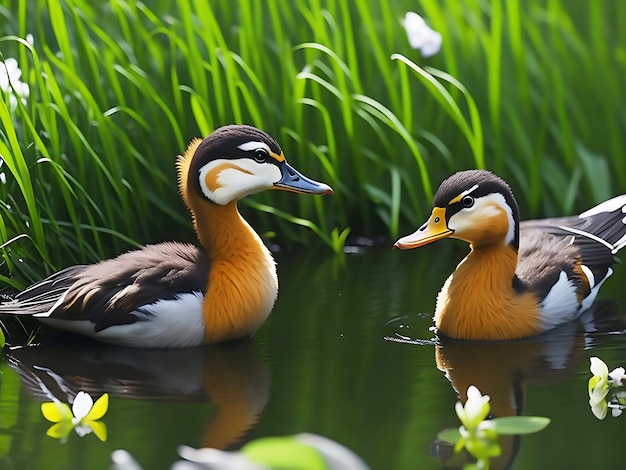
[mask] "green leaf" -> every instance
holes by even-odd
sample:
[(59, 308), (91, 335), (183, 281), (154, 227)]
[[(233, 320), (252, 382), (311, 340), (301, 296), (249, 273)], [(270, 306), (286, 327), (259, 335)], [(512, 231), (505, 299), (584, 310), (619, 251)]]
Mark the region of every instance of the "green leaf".
[(323, 458), (319, 452), (313, 448), (300, 442), (295, 437), (272, 437), (255, 440), (246, 445), (242, 448), (242, 452), (251, 460), (257, 463), (276, 469), (311, 470), (326, 470), (326, 464)]
[(542, 430), (550, 423), (550, 419), (546, 417), (530, 416), (513, 416), (509, 417), (502, 417), (491, 420), (493, 424), (493, 429), (499, 434), (515, 435), (520, 434), (531, 434)]
[(455, 444), (461, 437), (461, 435), (458, 428), (449, 428), (442, 431), (437, 434), (437, 438), (442, 441), (447, 442), (451, 444)]

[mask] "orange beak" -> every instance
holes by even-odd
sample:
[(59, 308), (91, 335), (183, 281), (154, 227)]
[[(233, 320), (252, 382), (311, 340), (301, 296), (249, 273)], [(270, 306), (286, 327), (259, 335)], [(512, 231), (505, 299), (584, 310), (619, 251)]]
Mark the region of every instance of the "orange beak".
[(401, 238), (394, 243), (394, 248), (398, 248), (404, 250), (416, 248), (433, 242), (437, 240), (451, 236), (455, 230), (448, 229), (445, 216), (445, 208), (435, 207), (430, 217), (418, 230), (411, 234)]

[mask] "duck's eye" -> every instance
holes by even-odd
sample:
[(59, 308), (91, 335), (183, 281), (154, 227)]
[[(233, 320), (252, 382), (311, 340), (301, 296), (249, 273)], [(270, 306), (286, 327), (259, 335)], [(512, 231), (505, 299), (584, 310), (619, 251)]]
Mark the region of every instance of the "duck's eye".
[(254, 153), (254, 160), (259, 163), (263, 163), (267, 162), (268, 156), (267, 152), (266, 151), (261, 149), (257, 149)]
[(464, 208), (471, 208), (474, 204), (474, 198), (470, 196), (464, 196), (461, 201), (462, 204)]

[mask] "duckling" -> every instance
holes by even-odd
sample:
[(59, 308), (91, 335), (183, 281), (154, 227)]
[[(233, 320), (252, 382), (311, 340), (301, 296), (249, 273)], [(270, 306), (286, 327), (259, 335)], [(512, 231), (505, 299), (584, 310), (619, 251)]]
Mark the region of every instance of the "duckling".
[(417, 231), (398, 240), (393, 247), (405, 250), (419, 247), (447, 237), (463, 240), (470, 244), (470, 252), (446, 281), (437, 298), (434, 322), (439, 335), (467, 340), (507, 340), (534, 336), (575, 319), (592, 304), (601, 286), (612, 273), (616, 253), (626, 245), (626, 194), (611, 199), (577, 216), (544, 219), (520, 222), (519, 207), (508, 184), (493, 173), (483, 170), (469, 170), (456, 173), (444, 181), (435, 193), (432, 215)]
[(54, 327), (89, 336), (110, 344), (146, 348), (180, 348), (227, 341), (252, 336), (268, 317), (277, 296), (278, 284), (275, 263), (271, 254), (258, 235), (242, 217), (237, 208), (237, 199), (270, 188), (310, 194), (333, 194), (330, 186), (307, 178), (288, 164), (278, 143), (265, 132), (247, 125), (229, 125), (216, 130), (203, 140), (194, 139), (176, 162), (179, 187), (183, 199), (193, 216), (193, 224), (202, 249), (190, 244), (167, 242), (147, 246), (95, 264), (68, 267), (27, 288), (13, 299), (0, 305), (0, 313), (31, 316)]

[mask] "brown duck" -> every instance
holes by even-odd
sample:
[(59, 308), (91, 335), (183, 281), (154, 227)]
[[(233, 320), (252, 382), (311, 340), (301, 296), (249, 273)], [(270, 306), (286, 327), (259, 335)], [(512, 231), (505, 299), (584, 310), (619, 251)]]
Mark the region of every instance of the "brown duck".
[(533, 336), (575, 319), (593, 303), (601, 284), (611, 275), (616, 253), (626, 245), (626, 195), (617, 196), (579, 215), (520, 222), (518, 205), (507, 183), (489, 171), (468, 170), (454, 174), (441, 184), (434, 197), (434, 207), (430, 218), (415, 232), (398, 240), (394, 246), (401, 249), (416, 248), (447, 237), (460, 239), (470, 243), (470, 252), (446, 281), (437, 298), (434, 322), (439, 334), (457, 339), (480, 340), (503, 340)]
[(179, 186), (184, 201), (193, 215), (194, 226), (202, 249), (189, 244), (169, 242), (147, 246), (95, 264), (68, 267), (29, 287), (10, 301), (0, 305), (0, 313), (31, 316), (54, 327), (90, 336), (101, 341), (120, 345), (149, 348), (187, 347), (236, 339), (250, 336), (263, 324), (273, 307), (278, 287), (275, 264), (272, 256), (259, 237), (238, 212), (237, 199), (268, 189), (280, 189), (300, 193), (331, 194), (332, 190), (328, 185), (308, 179), (288, 164), (278, 143), (263, 131), (247, 125), (232, 125), (219, 128), (203, 140), (194, 139), (177, 162)]

